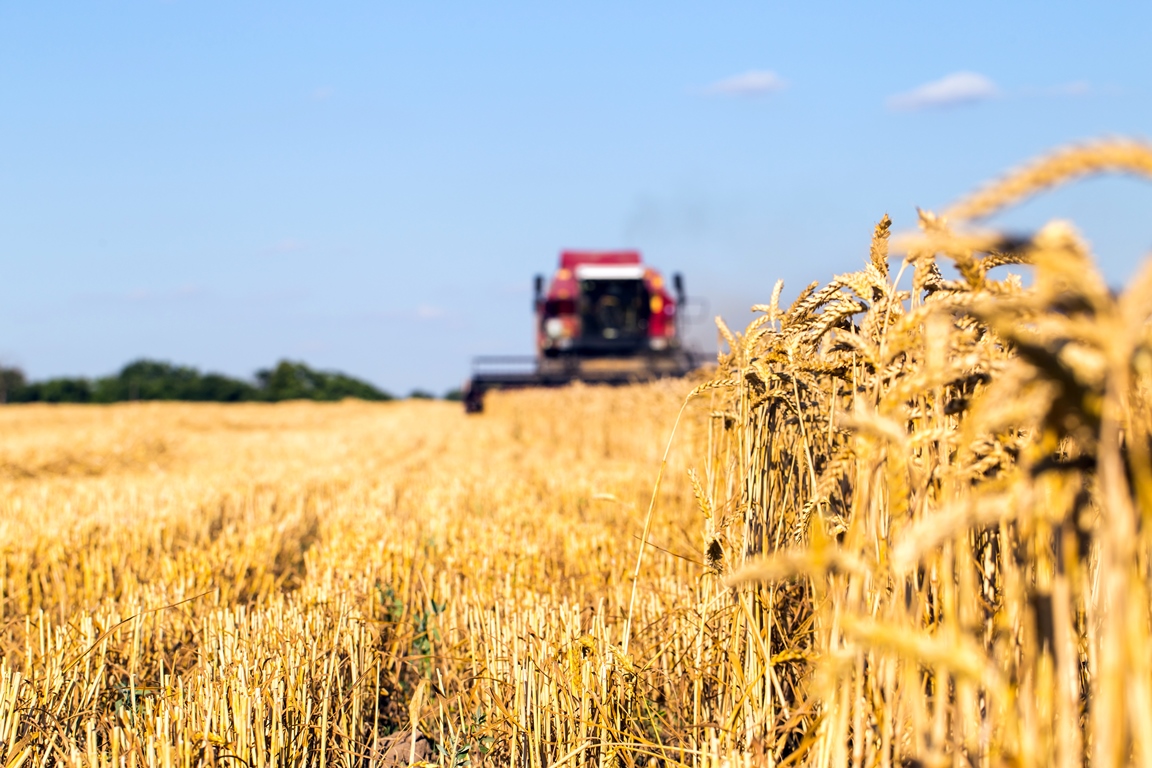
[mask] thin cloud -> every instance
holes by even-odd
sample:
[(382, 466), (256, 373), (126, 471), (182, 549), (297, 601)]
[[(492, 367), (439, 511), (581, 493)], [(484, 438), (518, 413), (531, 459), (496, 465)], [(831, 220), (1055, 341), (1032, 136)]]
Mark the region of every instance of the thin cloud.
[(1079, 79), (1055, 85), (1039, 87), (1035, 86), (1023, 86), (1010, 95), (1031, 98), (1043, 97), (1052, 98), (1077, 98), (1101, 93), (1104, 90), (1083, 79)]
[(333, 89), (329, 86), (322, 86), (316, 88), (311, 91), (310, 96), (314, 101), (326, 101), (332, 97), (333, 93)]
[(781, 91), (788, 87), (788, 82), (771, 70), (751, 70), (746, 72), (714, 82), (705, 89), (706, 93), (718, 95), (743, 97), (754, 96), (760, 96)]
[(377, 310), (355, 313), (355, 316), (373, 320), (431, 321), (450, 318), (451, 313), (439, 306), (430, 304), (421, 304), (413, 308), (401, 308)]
[(288, 237), (282, 239), (265, 249), (265, 254), (275, 255), (293, 253), (301, 251), (306, 248), (306, 243), (297, 239)]
[(1052, 87), (1048, 91), (1051, 95), (1058, 96), (1082, 96), (1087, 95), (1093, 91), (1091, 84), (1086, 80), (1081, 79), (1069, 82)]
[(197, 301), (209, 298), (209, 291), (205, 286), (198, 284), (185, 284), (176, 287), (160, 289), (150, 288), (139, 288), (109, 292), (86, 292), (73, 295), (73, 299), (82, 303), (127, 304), (166, 304), (179, 301)]
[(990, 100), (1000, 96), (1001, 92), (998, 86), (986, 76), (973, 72), (962, 71), (950, 74), (938, 80), (926, 83), (906, 92), (890, 96), (886, 103), (890, 109), (901, 111), (917, 111), (944, 108)]
[(148, 302), (167, 303), (172, 301), (191, 300), (196, 300), (207, 297), (208, 291), (206, 287), (198, 284), (184, 284), (173, 288), (163, 289), (143, 289), (131, 290), (120, 295), (121, 298), (130, 302)]
[(444, 316), (445, 312), (442, 308), (432, 305), (422, 304), (417, 307), (415, 314), (418, 319), (434, 319)]

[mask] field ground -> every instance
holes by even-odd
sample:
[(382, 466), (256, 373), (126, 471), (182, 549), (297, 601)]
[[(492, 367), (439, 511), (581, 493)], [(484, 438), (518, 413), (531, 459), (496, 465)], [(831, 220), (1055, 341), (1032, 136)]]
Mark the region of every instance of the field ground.
[[(582, 761), (642, 736), (657, 752), (685, 726), (708, 722), (716, 684), (685, 679), (683, 670), (711, 663), (687, 612), (700, 605), (704, 573), (700, 520), (685, 471), (686, 447), (704, 438), (697, 411), (682, 422), (660, 498), (633, 611), (629, 657), (621, 652), (639, 540), (660, 461), (687, 383), (624, 390), (576, 389), (491, 396), (487, 414), (467, 418), (456, 403), (428, 402), (248, 405), (134, 404), (111, 406), (16, 406), (0, 409), (0, 539), (3, 543), (0, 722), (9, 760), (47, 755), (91, 765), (125, 756), (141, 764), (186, 764), (238, 756), (250, 765), (353, 764), (372, 755), (376, 737), (417, 722), (441, 747), (439, 760), (549, 763), (569, 750)], [(638, 676), (628, 666), (643, 655), (649, 668)]]

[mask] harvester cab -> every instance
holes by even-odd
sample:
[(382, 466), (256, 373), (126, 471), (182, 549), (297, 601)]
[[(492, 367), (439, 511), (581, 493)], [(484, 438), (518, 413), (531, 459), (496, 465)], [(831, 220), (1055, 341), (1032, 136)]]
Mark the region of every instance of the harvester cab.
[[(674, 348), (679, 344), (676, 332), (676, 302), (668, 293), (658, 272), (641, 264), (639, 254), (635, 252), (598, 253), (566, 252), (546, 294), (538, 296), (536, 306), (538, 325), (537, 350), (542, 357), (632, 357)], [(537, 285), (544, 281), (538, 277)]]
[(577, 381), (607, 384), (624, 384), (686, 374), (700, 365), (701, 357), (682, 348), (678, 312), (685, 305), (684, 284), (680, 274), (674, 274), (671, 294), (660, 272), (643, 264), (638, 251), (585, 252), (563, 251), (558, 269), (548, 284), (540, 274), (535, 278), (536, 354), (534, 358), (482, 357), (473, 360), (473, 373), (463, 392), (467, 412), (482, 411), (484, 393), (489, 390), (537, 386), (560, 386)]

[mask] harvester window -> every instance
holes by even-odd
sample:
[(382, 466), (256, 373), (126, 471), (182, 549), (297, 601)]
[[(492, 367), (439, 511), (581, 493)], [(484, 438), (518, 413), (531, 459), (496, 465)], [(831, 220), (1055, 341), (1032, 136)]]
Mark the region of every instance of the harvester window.
[(581, 293), (580, 312), (585, 336), (612, 340), (636, 339), (646, 336), (649, 310), (649, 294), (642, 280), (624, 279), (617, 280), (581, 280)]

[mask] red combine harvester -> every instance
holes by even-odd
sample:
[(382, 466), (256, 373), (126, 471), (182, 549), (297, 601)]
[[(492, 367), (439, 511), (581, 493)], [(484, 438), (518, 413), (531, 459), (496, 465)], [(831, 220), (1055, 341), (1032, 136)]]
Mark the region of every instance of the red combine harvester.
[(587, 252), (563, 251), (558, 268), (545, 292), (543, 275), (535, 278), (536, 356), (489, 356), (474, 358), (472, 375), (464, 389), (464, 406), (469, 413), (481, 412), (485, 392), (495, 389), (562, 386), (576, 381), (617, 385), (688, 374), (703, 362), (703, 356), (682, 348), (680, 313), (686, 303), (681, 275), (674, 274), (671, 294), (660, 273), (642, 263), (638, 251)]

